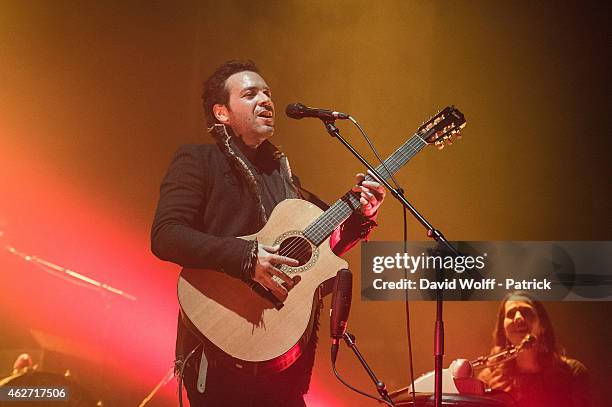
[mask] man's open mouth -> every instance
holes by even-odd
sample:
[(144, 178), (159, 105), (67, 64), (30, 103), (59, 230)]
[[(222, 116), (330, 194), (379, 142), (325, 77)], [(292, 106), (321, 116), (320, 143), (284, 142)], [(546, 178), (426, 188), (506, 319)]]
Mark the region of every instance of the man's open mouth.
[(266, 111), (268, 110), (264, 111), (263, 111), (258, 114), (258, 117), (269, 118), (273, 118), (273, 112), (271, 111)]

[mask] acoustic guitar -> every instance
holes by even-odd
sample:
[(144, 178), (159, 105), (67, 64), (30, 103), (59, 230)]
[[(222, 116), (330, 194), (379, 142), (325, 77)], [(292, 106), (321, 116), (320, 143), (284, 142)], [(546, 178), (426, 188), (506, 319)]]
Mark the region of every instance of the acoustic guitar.
[[(330, 248), (329, 238), (335, 228), (344, 222), (360, 205), (358, 195), (350, 191), (324, 211), (309, 201), (297, 199), (286, 199), (275, 207), (267, 223), (258, 233), (240, 238), (259, 242), (266, 245), (280, 245), (279, 254), (299, 260), (299, 266), (279, 265), (280, 269), (290, 277), (297, 274), (302, 278), (290, 291), (282, 305), (274, 304), (262, 294), (263, 286), (258, 286), (259, 294), (243, 281), (216, 270), (193, 269), (185, 268), (180, 274), (178, 284), (178, 298), (183, 318), (192, 331), (204, 341), (207, 355), (251, 374), (262, 374), (282, 371), (297, 360), (310, 338), (318, 304), (321, 285), (334, 277), (339, 270), (348, 266), (347, 262), (335, 255)], [(451, 141), (465, 125), (465, 119), (462, 113), (452, 106), (446, 108), (421, 125), (416, 133), (412, 136), (376, 169), (381, 175), (388, 178), (402, 167), (425, 146), (433, 144), (440, 148)], [(365, 179), (374, 180), (369, 174)]]

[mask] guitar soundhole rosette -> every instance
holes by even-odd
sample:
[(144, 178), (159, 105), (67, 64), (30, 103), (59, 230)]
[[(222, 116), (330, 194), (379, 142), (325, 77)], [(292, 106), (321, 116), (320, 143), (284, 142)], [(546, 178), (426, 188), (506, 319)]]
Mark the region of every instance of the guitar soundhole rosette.
[(313, 245), (304, 237), (302, 235), (300, 231), (289, 231), (279, 236), (274, 243), (274, 245), (280, 245), (279, 254), (288, 257), (298, 260), (299, 265), (295, 267), (284, 265), (280, 267), (281, 270), (288, 273), (300, 273), (306, 271), (311, 268), (313, 264), (317, 261), (319, 253), (318, 248)]

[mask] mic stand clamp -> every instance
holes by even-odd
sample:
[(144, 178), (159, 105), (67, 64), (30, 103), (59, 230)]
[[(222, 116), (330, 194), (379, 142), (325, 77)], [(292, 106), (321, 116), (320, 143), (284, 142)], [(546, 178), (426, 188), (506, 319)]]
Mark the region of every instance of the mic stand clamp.
[(359, 351), (356, 345), (356, 337), (348, 332), (344, 332), (343, 338), (345, 342), (353, 351), (368, 374), (375, 385), (378, 392), (382, 399), (383, 399), (392, 405), (394, 405), (393, 401), (390, 397), (384, 383), (378, 379), (365, 360)]

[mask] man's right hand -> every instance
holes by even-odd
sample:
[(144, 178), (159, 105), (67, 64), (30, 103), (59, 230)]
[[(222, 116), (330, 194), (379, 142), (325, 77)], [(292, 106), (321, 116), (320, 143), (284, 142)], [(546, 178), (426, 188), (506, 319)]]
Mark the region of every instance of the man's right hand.
[[(276, 254), (281, 246), (270, 246), (258, 244), (257, 262), (255, 268), (253, 280), (270, 290), (279, 300), (284, 301), (288, 294), (288, 289), (290, 289), (300, 280), (300, 276), (296, 276), (292, 279), (275, 266), (279, 264), (284, 264), (290, 266), (295, 266), (300, 265), (298, 261), (294, 259)], [(283, 280), (283, 285), (279, 284), (271, 277), (276, 276)]]

